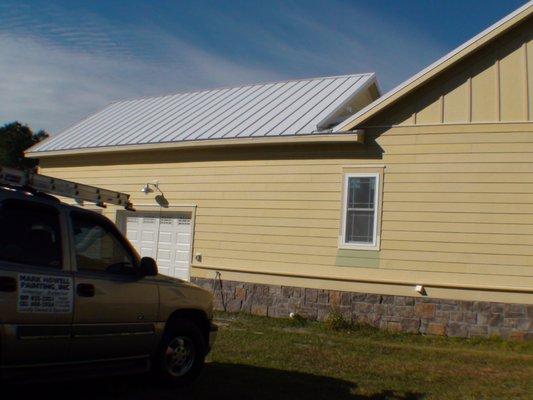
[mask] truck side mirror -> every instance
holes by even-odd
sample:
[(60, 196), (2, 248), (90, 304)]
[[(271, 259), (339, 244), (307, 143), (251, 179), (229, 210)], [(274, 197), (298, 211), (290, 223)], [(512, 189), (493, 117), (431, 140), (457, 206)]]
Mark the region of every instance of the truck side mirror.
[(153, 258), (149, 257), (142, 257), (140, 263), (140, 275), (144, 277), (145, 276), (156, 276), (158, 273), (158, 269), (156, 261)]

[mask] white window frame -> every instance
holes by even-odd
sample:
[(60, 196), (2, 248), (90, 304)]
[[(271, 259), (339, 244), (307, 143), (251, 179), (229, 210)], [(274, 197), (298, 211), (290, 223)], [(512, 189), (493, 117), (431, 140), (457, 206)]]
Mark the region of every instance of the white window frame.
[[(341, 231), (339, 237), (339, 248), (346, 249), (371, 250), (379, 250), (380, 234), (378, 231), (379, 227), (378, 220), (381, 210), (380, 204), (381, 174), (378, 172), (350, 172), (344, 174), (343, 186), (342, 213), (342, 218)], [(362, 177), (372, 177), (376, 179), (375, 184), (374, 202), (375, 208), (373, 226), (373, 239), (372, 243), (360, 242), (346, 242), (346, 227), (349, 184), (349, 178), (360, 178)]]

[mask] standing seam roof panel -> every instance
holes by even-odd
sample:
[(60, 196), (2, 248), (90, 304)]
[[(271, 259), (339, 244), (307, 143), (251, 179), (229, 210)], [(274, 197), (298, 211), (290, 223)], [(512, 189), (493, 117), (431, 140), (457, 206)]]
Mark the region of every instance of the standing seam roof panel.
[[(251, 104), (256, 104), (264, 99), (264, 97), (269, 95), (270, 92), (275, 92), (283, 85), (275, 84), (260, 86), (259, 92), (255, 94), (249, 102), (243, 104), (243, 108), (238, 115), (231, 113), (223, 112), (224, 118), (215, 120), (215, 122), (211, 122), (210, 126), (206, 126), (195, 131), (192, 131), (188, 137), (192, 137), (196, 140), (208, 139), (212, 136), (217, 134), (221, 129), (237, 120), (249, 110)], [(247, 104), (248, 109), (244, 108)], [(230, 118), (234, 115), (233, 119)], [(241, 104), (242, 102), (236, 103)]]
[[(172, 96), (171, 102), (166, 105), (162, 108), (153, 113), (150, 113), (145, 119), (141, 121), (141, 124), (137, 127), (136, 132), (137, 137), (142, 135), (146, 130), (154, 127), (154, 123), (164, 117), (171, 110), (181, 106), (187, 101), (189, 97), (193, 97), (195, 95), (186, 94), (179, 96)], [(121, 139), (124, 140), (124, 138)]]
[(79, 123), (68, 128), (57, 136), (54, 137), (57, 138), (61, 135), (68, 133), (70, 137), (65, 139), (64, 142), (72, 141), (76, 139), (75, 133), (80, 130), (94, 125), (103, 119), (117, 112), (117, 109), (124, 108), (125, 104), (119, 102), (115, 102), (110, 104), (101, 111), (93, 113), (93, 114), (83, 120)]
[(79, 147), (87, 146), (89, 144), (92, 146), (97, 146), (102, 142), (98, 139), (105, 138), (108, 140), (113, 138), (113, 128), (118, 125), (131, 118), (131, 116), (143, 107), (147, 106), (156, 101), (153, 99), (148, 99), (141, 102), (133, 102), (124, 109), (117, 118), (104, 120), (98, 125), (93, 127), (84, 137), (80, 137), (78, 141), (71, 144), (72, 146)]
[(96, 140), (95, 145), (97, 146), (103, 143), (114, 144), (121, 140), (121, 138), (125, 136), (141, 122), (143, 118), (160, 109), (165, 107), (172, 102), (172, 98), (166, 97), (157, 102), (153, 102), (137, 112), (132, 111), (130, 114), (131, 116), (124, 124), (120, 124), (106, 129), (108, 131), (112, 131), (110, 135)]
[(135, 140), (129, 140), (128, 143), (134, 143), (132, 144), (143, 143), (158, 142), (157, 138), (162, 130), (167, 129), (171, 124), (176, 123), (176, 119), (174, 117), (178, 112), (185, 116), (189, 116), (189, 111), (202, 106), (210, 101), (214, 100), (225, 93), (228, 89), (210, 92), (203, 92), (200, 96), (189, 102), (186, 102), (184, 106), (177, 110), (172, 110), (170, 115), (166, 118), (165, 122), (156, 130), (155, 129), (140, 137), (135, 137)]
[(292, 113), (286, 116), (276, 125), (269, 130), (265, 135), (269, 136), (274, 135), (282, 135), (296, 123), (314, 109), (315, 106), (321, 102), (324, 96), (328, 96), (342, 85), (349, 81), (348, 79), (343, 82), (341, 81), (335, 86), (328, 83), (324, 85), (318, 93), (309, 94), (309, 95), (301, 98), (300, 101), (304, 103)]
[(132, 117), (128, 119), (125, 123), (120, 125), (113, 129), (112, 136), (100, 138), (95, 144), (98, 145), (104, 141), (109, 144), (116, 142), (125, 136), (132, 130), (138, 130), (141, 125), (142, 125), (143, 121), (151, 115), (165, 109), (175, 102), (177, 100), (170, 96), (168, 96), (161, 99), (161, 101), (146, 106), (146, 108), (142, 109), (137, 112), (133, 113)]
[(214, 113), (209, 120), (201, 122), (189, 128), (186, 133), (181, 133), (178, 135), (173, 136), (170, 140), (187, 140), (190, 136), (194, 136), (198, 129), (207, 129), (210, 127), (217, 126), (216, 121), (224, 119), (224, 115), (233, 110), (247, 103), (252, 99), (257, 97), (263, 91), (260, 89), (266, 90), (266, 88), (262, 86), (256, 85), (258, 86), (251, 86), (249, 91), (248, 89), (245, 97), (239, 97), (228, 103), (224, 107), (220, 109), (218, 113)]
[[(159, 119), (155, 120), (152, 125), (144, 125), (142, 129), (139, 129), (128, 139), (132, 141), (136, 140), (140, 137), (144, 137), (148, 134), (150, 130), (156, 132), (161, 126), (165, 126), (172, 117), (181, 109), (190, 107), (191, 102), (199, 101), (202, 97), (206, 95), (206, 92), (197, 92), (199, 93), (186, 94), (183, 99), (175, 104), (174, 103), (164, 110), (161, 114)], [(124, 142), (127, 138), (123, 138), (122, 142)]]
[(63, 148), (69, 148), (71, 143), (78, 141), (86, 135), (88, 131), (92, 129), (107, 118), (111, 117), (121, 110), (127, 107), (127, 103), (116, 103), (109, 106), (102, 111), (95, 114), (86, 120), (87, 123), (81, 123), (70, 128), (56, 137), (51, 137), (49, 141), (43, 143), (43, 147), (49, 148), (52, 143), (63, 139), (62, 144)]
[(173, 123), (168, 126), (163, 130), (157, 133), (153, 138), (159, 142), (166, 142), (165, 138), (174, 134), (176, 130), (188, 125), (192, 122), (196, 121), (197, 117), (203, 117), (205, 108), (209, 106), (214, 107), (225, 101), (228, 97), (231, 98), (237, 94), (243, 88), (231, 88), (225, 91), (220, 92), (217, 96), (212, 98), (208, 101), (204, 101), (193, 108), (189, 109), (187, 113), (181, 119), (173, 121)]
[(199, 109), (192, 115), (195, 117), (189, 120), (179, 121), (182, 123), (178, 126), (173, 126), (172, 129), (168, 129), (156, 138), (160, 141), (171, 141), (176, 139), (188, 131), (206, 117), (206, 113), (210, 111), (205, 109), (209, 108), (217, 109), (219, 105), (223, 106), (247, 95), (247, 93), (252, 89), (249, 87), (240, 87), (242, 88), (237, 88), (232, 93), (217, 100), (217, 102), (207, 104), (207, 107)]
[(29, 152), (35, 153), (53, 151), (128, 145), (216, 139), (306, 134), (316, 133), (318, 123), (332, 115), (374, 80), (373, 73), (333, 77), (297, 80), (182, 93), (174, 95), (116, 102), (67, 129), (62, 133), (34, 146)]
[[(253, 113), (253, 118), (247, 119), (238, 124), (239, 128), (235, 127), (235, 129), (230, 132), (225, 132), (222, 138), (231, 133), (233, 137), (239, 137), (245, 133), (250, 131), (251, 126), (262, 123), (261, 121), (264, 116), (269, 113), (277, 106), (283, 106), (283, 103), (295, 93), (299, 92), (303, 88), (310, 84), (310, 81), (299, 81), (283, 89), (281, 94), (276, 97), (271, 97), (267, 99), (265, 104), (258, 110)], [(247, 136), (252, 136), (248, 134)]]
[(218, 139), (224, 137), (224, 135), (230, 132), (235, 128), (240, 125), (253, 116), (257, 108), (267, 104), (270, 100), (271, 102), (273, 97), (277, 92), (278, 96), (288, 89), (285, 87), (297, 84), (293, 82), (287, 82), (280, 84), (274, 84), (264, 92), (250, 104), (248, 106), (245, 110), (234, 116), (235, 117), (220, 126), (214, 126), (213, 129), (208, 131), (203, 134), (200, 133), (199, 139), (205, 138), (210, 139), (214, 138)]
[[(323, 102), (327, 105), (323, 105), (321, 110), (317, 113), (313, 122), (309, 122), (300, 129), (295, 131), (296, 134), (303, 134), (307, 133), (311, 130), (320, 130), (319, 124), (323, 122), (325, 118), (329, 117), (333, 113), (345, 105), (346, 101), (354, 97), (354, 93), (358, 93), (369, 81), (368, 79), (359, 79), (354, 86), (346, 88), (341, 87), (329, 97), (323, 99)], [(372, 75), (370, 79), (374, 78)]]
[[(309, 109), (308, 114), (304, 115), (297, 120), (289, 127), (286, 129), (297, 134), (307, 134), (321, 130), (318, 125), (321, 120), (317, 119), (313, 119), (312, 125), (309, 127), (309, 122), (310, 118), (308, 116), (309, 113), (314, 116), (319, 115), (326, 110), (336, 111), (342, 106), (342, 102), (338, 104), (335, 101), (333, 109), (323, 105), (326, 104), (330, 104), (331, 100), (338, 99), (339, 93), (346, 93), (343, 88), (348, 87), (348, 98), (352, 98), (359, 93), (360, 83), (362, 81), (366, 81), (363, 77), (357, 76), (355, 77), (350, 77), (347, 82), (345, 82), (335, 88), (329, 93), (323, 97)], [(303, 127), (307, 127), (307, 130), (302, 130)]]
[(326, 79), (308, 88), (304, 88), (303, 93), (296, 93), (285, 102), (282, 107), (277, 107), (270, 113), (262, 118), (263, 124), (254, 131), (249, 133), (252, 136), (268, 136), (268, 133), (277, 128), (279, 124), (283, 123), (286, 119), (308, 107), (308, 102), (314, 97), (318, 96), (325, 88), (329, 87), (329, 83)]
[(146, 99), (141, 102), (133, 102), (129, 104), (127, 108), (123, 109), (117, 117), (113, 119), (108, 119), (98, 126), (93, 127), (92, 131), (88, 133), (84, 139), (83, 137), (81, 142), (74, 144), (76, 146), (85, 145), (98, 146), (101, 142), (110, 143), (115, 137), (115, 129), (126, 124), (134, 118), (138, 113), (144, 109), (150, 109), (157, 102), (153, 99)]
[(301, 99), (306, 97), (310, 93), (314, 93), (320, 90), (320, 86), (325, 83), (325, 80), (320, 80), (315, 80), (309, 81), (302, 87), (298, 88), (278, 104), (271, 104), (271, 107), (260, 117), (238, 134), (238, 136), (242, 135), (249, 136), (264, 136), (270, 127), (275, 125), (283, 119), (283, 114), (287, 115), (299, 109), (296, 105)]

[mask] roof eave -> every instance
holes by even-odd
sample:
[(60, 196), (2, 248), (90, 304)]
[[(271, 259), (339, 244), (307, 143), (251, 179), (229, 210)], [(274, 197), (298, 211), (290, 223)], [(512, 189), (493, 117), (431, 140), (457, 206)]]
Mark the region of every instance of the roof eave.
[(59, 156), (63, 156), (87, 154), (96, 154), (143, 151), (184, 149), (218, 147), (251, 146), (258, 146), (282, 144), (291, 144), (350, 143), (355, 144), (364, 142), (364, 132), (359, 130), (353, 131), (319, 134), (308, 134), (304, 135), (263, 137), (208, 140), (143, 144), (76, 149), (64, 150), (25, 152), (26, 157), (31, 158), (43, 158)]
[(351, 117), (334, 127), (332, 131), (335, 132), (347, 131), (353, 129), (379, 112), (412, 91), (428, 81), (443, 71), (466, 57), (484, 45), (505, 32), (517, 24), (530, 16), (533, 12), (533, 1), (530, 1), (524, 5), (489, 27), (471, 39), (455, 49), (399, 85), (358, 112)]

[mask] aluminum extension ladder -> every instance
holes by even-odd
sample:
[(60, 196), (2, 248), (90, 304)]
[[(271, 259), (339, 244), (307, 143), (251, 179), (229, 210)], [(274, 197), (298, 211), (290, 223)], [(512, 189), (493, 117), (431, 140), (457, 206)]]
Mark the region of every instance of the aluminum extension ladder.
[(121, 206), (128, 210), (133, 210), (133, 206), (129, 199), (130, 195), (128, 194), (87, 185), (60, 179), (7, 167), (0, 166), (0, 185), (5, 185), (11, 187), (19, 187), (26, 190), (41, 192), (53, 195), (61, 196), (75, 199), (77, 202), (86, 201), (95, 204), (100, 207), (106, 207), (106, 203)]

